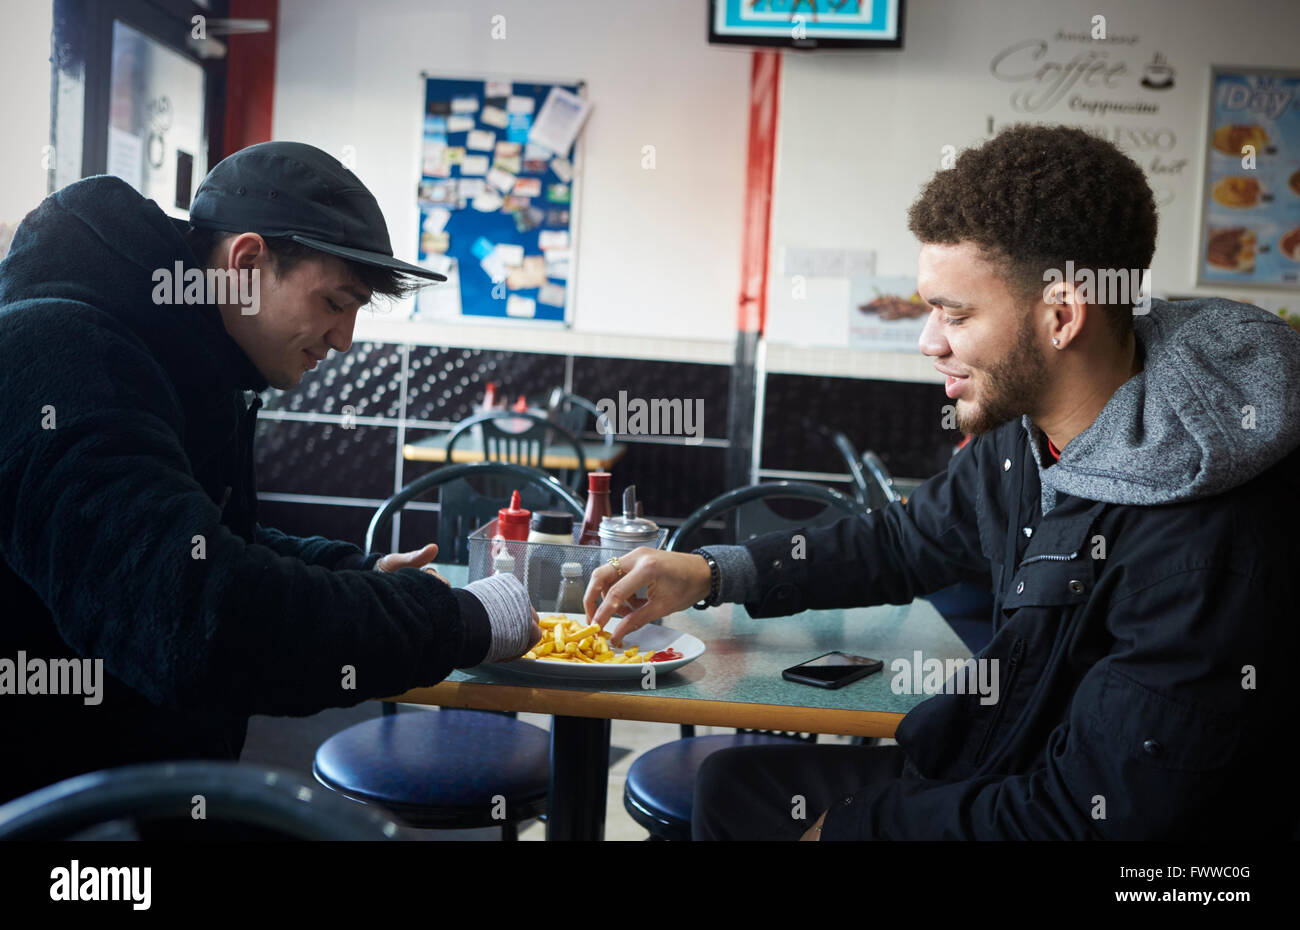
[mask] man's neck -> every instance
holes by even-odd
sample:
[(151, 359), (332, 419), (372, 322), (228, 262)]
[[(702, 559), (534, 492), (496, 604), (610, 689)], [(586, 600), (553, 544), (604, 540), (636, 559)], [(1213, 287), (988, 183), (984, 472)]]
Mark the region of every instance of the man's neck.
[(1064, 373), (1047, 405), (1048, 410), (1031, 417), (1057, 449), (1064, 450), (1068, 443), (1092, 424), (1117, 390), (1144, 367), (1135, 337), (1130, 336), (1128, 347), (1119, 352), (1082, 353), (1069, 361), (1070, 369)]

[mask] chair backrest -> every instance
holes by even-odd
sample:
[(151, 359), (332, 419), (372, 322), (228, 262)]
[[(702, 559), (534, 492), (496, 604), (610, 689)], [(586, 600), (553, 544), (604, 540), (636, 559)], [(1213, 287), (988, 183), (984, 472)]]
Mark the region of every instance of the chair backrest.
[[(768, 532), (826, 525), (846, 516), (866, 517), (871, 511), (860, 502), (835, 490), (806, 482), (781, 481), (772, 483), (752, 485), (726, 492), (688, 516), (668, 541), (667, 550), (683, 551), (689, 538), (711, 519), (733, 513), (736, 518), (726, 541), (739, 543)], [(826, 505), (821, 511), (808, 518), (796, 519), (780, 515), (767, 506), (766, 501), (781, 498), (819, 502)]]
[(831, 438), (834, 446), (841, 456), (852, 480), (854, 494), (858, 501), (868, 507), (872, 506), (871, 492), (861, 459), (856, 449), (847, 435), (842, 432), (835, 432)]
[(537, 469), (511, 463), (495, 462), (478, 462), (446, 465), (409, 483), (382, 505), (373, 516), (366, 533), (365, 546), (367, 553), (377, 551), (375, 544), (380, 532), (389, 526), (392, 517), (409, 503), (436, 488), (440, 490), (437, 542), (439, 549), (438, 562), (468, 564), (468, 535), (495, 518), (499, 509), (509, 504), (501, 495), (481, 493), (469, 481), (485, 477), (502, 479), (502, 484), (519, 489), (524, 506), (531, 510), (565, 508), (581, 519), (584, 512), (583, 504), (555, 478)]
[(244, 763), (203, 761), (148, 763), (98, 771), (64, 780), (0, 805), (0, 840), (59, 840), (104, 823), (118, 820), (192, 822), (193, 797), (202, 794), (209, 814), (215, 821), (269, 830), (288, 839), (321, 840), (375, 840), (416, 838), (391, 818), (321, 788), (292, 772)]
[(873, 496), (878, 497), (880, 504), (871, 499), (868, 503), (875, 507), (881, 507), (892, 502), (902, 500), (902, 494), (896, 489), (893, 478), (885, 465), (873, 451), (869, 450), (863, 453), (862, 460), (863, 466), (868, 476), (872, 479), (870, 483), (873, 491)]
[(607, 449), (613, 446), (615, 434), (613, 427), (602, 429), (601, 424), (604, 414), (597, 405), (588, 399), (556, 387), (552, 391), (548, 401), (548, 408), (553, 422), (559, 423), (575, 436), (580, 438), (587, 430), (588, 419), (592, 418), (594, 431), (603, 436), (603, 443)]
[[(481, 436), (482, 450), (486, 461), (511, 463), (541, 469), (547, 449), (553, 446), (559, 446), (572, 452), (577, 465), (569, 484), (574, 491), (578, 490), (586, 465), (582, 445), (570, 431), (538, 414), (530, 412), (492, 411), (460, 421), (452, 432), (446, 447), (447, 461), (452, 462), (453, 451), (459, 443), (474, 441), (475, 436)], [(526, 424), (521, 430), (518, 424)]]

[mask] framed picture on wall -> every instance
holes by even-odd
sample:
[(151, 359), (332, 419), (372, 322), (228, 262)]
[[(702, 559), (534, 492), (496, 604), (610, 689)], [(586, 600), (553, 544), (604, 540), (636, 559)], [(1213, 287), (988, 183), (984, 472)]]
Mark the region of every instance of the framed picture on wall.
[(1300, 71), (1215, 66), (1212, 71), (1200, 232), (1197, 256), (1197, 284), (1206, 285), (1300, 290)]

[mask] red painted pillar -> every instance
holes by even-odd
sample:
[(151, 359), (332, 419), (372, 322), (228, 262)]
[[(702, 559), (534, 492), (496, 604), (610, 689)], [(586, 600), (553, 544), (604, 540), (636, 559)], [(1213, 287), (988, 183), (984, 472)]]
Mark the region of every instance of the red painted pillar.
[(279, 0), (230, 0), (229, 18), (266, 19), (272, 24), (269, 32), (227, 36), (226, 101), (222, 157), (254, 144), (271, 140), (276, 61)]
[(750, 106), (741, 289), (737, 327), (739, 332), (763, 334), (766, 319), (770, 218), (778, 113), (781, 53), (774, 51), (753, 52), (750, 87)]
[(766, 322), (770, 217), (777, 131), (781, 54), (776, 51), (754, 51), (752, 58), (741, 278), (737, 317), (736, 349), (729, 392), (728, 417), (728, 445), (725, 467), (725, 478), (729, 489), (749, 484), (755, 443), (762, 440), (755, 430), (756, 408), (762, 393), (756, 369), (757, 351)]

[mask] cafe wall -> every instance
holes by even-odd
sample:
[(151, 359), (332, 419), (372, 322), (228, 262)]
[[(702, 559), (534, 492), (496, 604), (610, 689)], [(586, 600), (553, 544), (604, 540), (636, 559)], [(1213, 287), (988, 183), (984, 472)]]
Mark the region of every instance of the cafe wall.
[(0, 113), (0, 123), (3, 127), (3, 143), (0, 147), (0, 257), (5, 253), (14, 228), (45, 197), (52, 154), (46, 147), (50, 141), (50, 40), (52, 17), (52, 2), (35, 0), (27, 3), (6, 5), (0, 37), (0, 87), (4, 88)]
[[(972, 3), (908, 0), (903, 51), (786, 54), (783, 63), (777, 165), (773, 189), (765, 390), (760, 477), (800, 477), (828, 469), (825, 444), (799, 441), (806, 431), (793, 411), (803, 411), (824, 426), (845, 431), (858, 447), (876, 450), (896, 476), (926, 477), (940, 468), (960, 436), (941, 428), (946, 399), (931, 360), (918, 353), (912, 336), (901, 351), (866, 351), (850, 338), (850, 321), (858, 313), (850, 278), (824, 263), (838, 253), (875, 253), (875, 276), (915, 279), (918, 245), (906, 228), (906, 210), (944, 158), (1015, 122), (1063, 123), (1100, 129), (1145, 168), (1160, 210), (1160, 232), (1151, 274), (1156, 295), (1212, 292), (1194, 285), (1211, 64), (1299, 67), (1300, 5), (1291, 0), (1248, 0), (1228, 5), (1212, 0), (1144, 0), (1140, 3), (1081, 0), (990, 0)], [(1228, 295), (1268, 307), (1297, 306), (1296, 295), (1245, 289)], [(1158, 53), (1173, 76), (1170, 87), (1152, 90), (1139, 84)], [(1113, 70), (1110, 88), (1077, 66), (1094, 58)], [(1093, 16), (1104, 15), (1107, 42), (1092, 39)], [(1032, 78), (1041, 65), (1060, 65), (1046, 81)], [(1118, 104), (1123, 110), (1106, 112), (1095, 104)]]
[[(1014, 121), (1061, 123), (1101, 129), (1146, 170), (1159, 204), (1160, 232), (1151, 273), (1156, 294), (1209, 292), (1194, 285), (1200, 198), (1207, 140), (1206, 118), (1211, 64), (1300, 68), (1300, 5), (1291, 0), (1144, 0), (1140, 3), (1087, 0), (995, 0), (967, 3), (910, 0), (903, 51), (784, 56), (778, 165), (773, 198), (768, 330), (771, 369), (934, 380), (929, 361), (914, 353), (872, 353), (849, 350), (850, 288), (848, 277), (806, 276), (806, 296), (800, 296), (782, 265), (786, 248), (874, 250), (877, 276), (915, 276), (918, 245), (906, 229), (906, 211), (927, 179), (939, 168), (947, 145), (959, 151)], [(1125, 67), (1109, 83), (1068, 66), (1090, 56)], [(1157, 52), (1172, 71), (1171, 87), (1148, 89), (1139, 82)], [(1093, 16), (1105, 15), (1106, 42), (1091, 38)], [(1271, 308), (1284, 293), (1243, 290)], [(1034, 80), (1034, 71), (1051, 62), (1062, 66), (1043, 80)], [(1117, 105), (1141, 112), (1102, 112), (1097, 103)]]
[[(281, 0), (273, 132), (276, 138), (306, 141), (338, 154), (351, 145), (357, 173), (375, 193), (388, 219), (396, 253), (413, 258), (418, 217), (415, 202), (423, 95), (419, 74), (585, 80), (594, 109), (583, 136), (573, 332), (547, 326), (402, 326), (401, 338), (431, 343), (465, 341), (468, 329), (476, 345), (610, 356), (636, 356), (730, 363), (739, 283), (750, 53), (707, 46), (704, 11), (693, 1), (661, 4), (511, 0), (486, 4), (469, 0), (393, 0), (369, 4), (346, 0)], [(404, 308), (371, 320), (359, 331), (367, 338), (393, 338), (392, 321), (405, 316)], [(494, 38), (494, 16), (503, 17), (504, 38)], [(645, 168), (645, 146), (654, 146), (654, 168)]]

